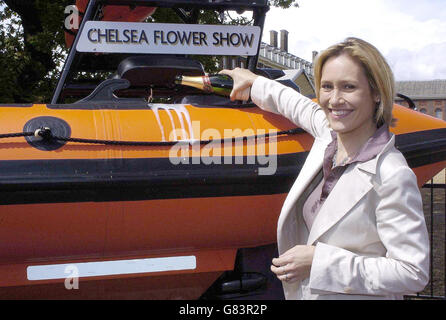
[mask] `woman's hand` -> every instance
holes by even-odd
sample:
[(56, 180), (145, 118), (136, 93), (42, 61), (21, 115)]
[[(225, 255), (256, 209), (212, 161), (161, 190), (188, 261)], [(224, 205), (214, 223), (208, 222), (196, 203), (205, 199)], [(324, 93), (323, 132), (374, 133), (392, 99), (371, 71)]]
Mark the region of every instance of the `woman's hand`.
[(247, 101), (249, 100), (250, 92), (251, 87), (254, 81), (258, 76), (249, 70), (240, 68), (236, 68), (232, 70), (225, 69), (220, 71), (219, 74), (224, 74), (230, 76), (233, 80), (234, 84), (233, 89), (230, 95), (230, 100), (233, 101), (238, 100)]
[(302, 280), (310, 276), (311, 267), (314, 254), (315, 246), (297, 245), (287, 251), (277, 258), (272, 259), (271, 271), (275, 273), (279, 280), (287, 282), (293, 282)]

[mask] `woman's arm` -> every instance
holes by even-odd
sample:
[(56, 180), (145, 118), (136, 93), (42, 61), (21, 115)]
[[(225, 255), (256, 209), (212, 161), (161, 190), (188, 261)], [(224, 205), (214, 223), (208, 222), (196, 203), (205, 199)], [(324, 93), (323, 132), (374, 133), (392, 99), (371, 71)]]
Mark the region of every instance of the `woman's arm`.
[(237, 68), (233, 70), (223, 70), (219, 73), (230, 75), (234, 81), (233, 91), (231, 93), (231, 100), (248, 100), (250, 95), (253, 102), (263, 110), (282, 115), (315, 137), (325, 138), (331, 141), (331, 136), (328, 127), (328, 123), (325, 114), (318, 104), (294, 90), (275, 81), (254, 74), (246, 69)]

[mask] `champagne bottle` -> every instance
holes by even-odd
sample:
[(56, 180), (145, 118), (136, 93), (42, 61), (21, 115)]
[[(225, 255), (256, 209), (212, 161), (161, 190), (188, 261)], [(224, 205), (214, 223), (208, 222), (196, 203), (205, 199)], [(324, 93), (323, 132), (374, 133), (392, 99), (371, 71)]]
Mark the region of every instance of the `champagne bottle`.
[(232, 90), (233, 86), (233, 82), (232, 78), (226, 75), (214, 74), (213, 75), (203, 76), (177, 76), (174, 83), (182, 85), (194, 87), (209, 93), (213, 93), (224, 96), (229, 96)]

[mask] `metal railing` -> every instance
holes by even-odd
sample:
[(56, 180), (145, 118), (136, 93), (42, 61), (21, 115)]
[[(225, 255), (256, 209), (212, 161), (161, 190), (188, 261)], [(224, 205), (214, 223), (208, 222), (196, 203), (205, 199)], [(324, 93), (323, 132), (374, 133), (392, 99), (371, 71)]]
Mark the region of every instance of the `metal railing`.
[(290, 69), (304, 69), (307, 74), (313, 74), (313, 65), (312, 63), (287, 52), (285, 52), (280, 49), (267, 44), (262, 42), (259, 53), (260, 57), (276, 63), (281, 65)]
[(407, 299), (437, 299), (446, 300), (446, 211), (446, 168), (443, 172), (437, 175), (438, 181), (430, 180), (430, 182), (425, 184), (421, 189), (425, 217), (430, 239), (430, 281), (423, 291), (415, 295), (411, 295), (404, 297)]

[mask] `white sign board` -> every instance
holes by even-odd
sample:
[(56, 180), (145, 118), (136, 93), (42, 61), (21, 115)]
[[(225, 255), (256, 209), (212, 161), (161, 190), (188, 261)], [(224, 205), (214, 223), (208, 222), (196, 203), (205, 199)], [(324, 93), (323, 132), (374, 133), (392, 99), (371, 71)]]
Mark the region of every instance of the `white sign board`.
[(142, 23), (94, 21), (88, 21), (85, 25), (77, 45), (76, 49), (81, 52), (133, 53), (174, 54), (219, 55), (256, 55), (261, 35), (260, 27), (254, 26), (210, 25)]

